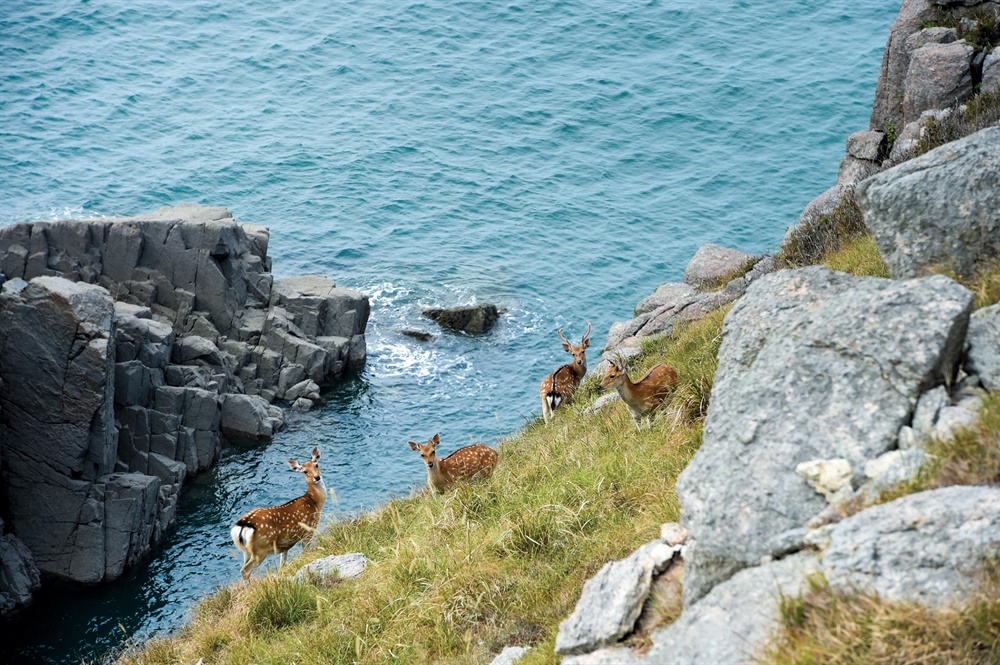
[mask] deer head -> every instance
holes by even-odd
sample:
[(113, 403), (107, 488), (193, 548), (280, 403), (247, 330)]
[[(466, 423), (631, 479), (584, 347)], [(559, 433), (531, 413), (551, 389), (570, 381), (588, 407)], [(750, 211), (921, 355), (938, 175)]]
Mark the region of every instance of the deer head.
[(564, 350), (573, 355), (575, 364), (585, 372), (587, 363), (586, 358), (586, 350), (590, 345), (591, 322), (587, 321), (588, 329), (582, 338), (579, 345), (574, 345), (564, 337), (562, 329), (558, 330), (558, 335), (562, 341)]
[(440, 434), (436, 434), (425, 444), (412, 441), (408, 442), (411, 449), (420, 453), (429, 470), (434, 468), (437, 461), (436, 449), (440, 443)]
[(628, 377), (626, 365), (626, 359), (621, 354), (617, 354), (609, 360), (609, 366), (600, 384), (599, 388), (602, 392), (612, 388), (616, 388), (622, 384)]
[(291, 459), (288, 460), (291, 471), (303, 473), (306, 481), (310, 488), (316, 487), (325, 494), (325, 488), (320, 470), (318, 464), (320, 457), (320, 452), (317, 446), (313, 451), (310, 461), (303, 464)]

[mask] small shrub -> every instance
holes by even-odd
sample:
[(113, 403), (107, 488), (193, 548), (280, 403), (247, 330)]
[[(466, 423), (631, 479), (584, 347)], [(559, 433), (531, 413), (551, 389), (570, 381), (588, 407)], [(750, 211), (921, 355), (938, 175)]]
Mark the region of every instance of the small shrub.
[(837, 251), (855, 239), (870, 234), (864, 222), (862, 213), (855, 198), (853, 191), (847, 191), (832, 213), (820, 216), (813, 222), (796, 227), (776, 255), (777, 266), (787, 268), (794, 268), (821, 263), (827, 255)]

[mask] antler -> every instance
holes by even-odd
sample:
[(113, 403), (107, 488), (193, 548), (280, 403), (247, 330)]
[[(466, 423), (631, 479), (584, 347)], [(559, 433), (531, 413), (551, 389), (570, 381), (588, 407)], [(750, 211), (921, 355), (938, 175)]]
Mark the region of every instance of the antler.
[(558, 335), (565, 345), (566, 344), (572, 346), (571, 342), (564, 337), (562, 329), (558, 330)]
[(626, 366), (627, 358), (620, 352), (616, 352), (612, 359), (612, 363), (621, 371), (626, 371)]
[(591, 331), (591, 321), (587, 321), (588, 329), (581, 341), (581, 343), (582, 343), (588, 339), (590, 335)]

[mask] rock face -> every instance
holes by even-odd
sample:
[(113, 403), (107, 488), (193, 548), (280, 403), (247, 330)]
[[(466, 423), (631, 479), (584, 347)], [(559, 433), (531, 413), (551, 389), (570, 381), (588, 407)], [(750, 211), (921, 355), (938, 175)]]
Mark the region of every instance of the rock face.
[(969, 348), (967, 352), (966, 371), (971, 374), (978, 375), (984, 387), (988, 390), (996, 392), (1000, 390), (1000, 303), (976, 311), (970, 319), (969, 330), (967, 339)]
[(424, 310), (423, 315), (439, 323), (442, 327), (471, 334), (482, 334), (492, 329), (498, 320), (499, 312), (495, 305), (487, 303), (473, 306), (462, 306), (450, 308), (435, 308)]
[(970, 584), (982, 567), (984, 557), (1000, 543), (1000, 488), (956, 486), (914, 494), (863, 511), (836, 524), (831, 537), (831, 544), (824, 554), (823, 561), (827, 579), (834, 588), (848, 589), (854, 587), (877, 592), (881, 598), (890, 601), (915, 601), (927, 605), (942, 606), (967, 598)]
[(20, 606), (29, 604), (35, 591), (40, 587), (40, 573), (35, 565), (30, 551), (18, 537), (12, 534), (2, 535), (4, 531), (4, 522), (0, 519), (0, 615), (5, 615)]
[(589, 652), (601, 646), (615, 642), (632, 630), (650, 590), (653, 576), (662, 572), (679, 552), (681, 548), (670, 546), (660, 541), (654, 541), (641, 548), (625, 559), (607, 564), (590, 580), (586, 583), (575, 610), (560, 626), (556, 639), (555, 652), (561, 655)]
[(348, 369), (364, 364), (368, 299), (319, 276), (272, 281), (266, 228), (238, 223), (222, 208), (179, 206), (136, 218), (24, 224), (0, 228), (0, 269), (6, 279), (0, 297), (0, 454), (3, 464), (2, 503), (9, 508), (9, 528), (28, 547), (43, 575), (90, 583), (112, 580), (146, 553), (173, 521), (179, 489), (184, 480), (215, 463), (225, 437), (267, 439), (285, 423), (282, 409), (269, 403), (278, 397), (313, 405), (321, 389)]
[(695, 539), (686, 556), (685, 605), (695, 602), (714, 585), (770, 554), (768, 540), (802, 526), (825, 506), (825, 501), (793, 469), (804, 461), (843, 458), (860, 478), (866, 462), (890, 450), (901, 426), (909, 424), (916, 399), (924, 389), (942, 383), (956, 371), (971, 308), (971, 292), (942, 276), (904, 282), (854, 277), (817, 267), (774, 273), (756, 283), (726, 318), (712, 398), (704, 428), (704, 444), (679, 479), (676, 487), (683, 506), (682, 521)]
[(938, 264), (950, 266), (960, 275), (973, 276), (980, 261), (996, 256), (1000, 249), (1000, 128), (992, 127), (945, 145), (875, 176), (858, 186), (857, 197), (866, 223), (873, 233), (881, 253), (895, 278), (916, 277), (927, 265)]
[[(963, 42), (929, 43), (912, 51), (904, 84), (903, 111), (903, 123), (915, 121), (924, 110), (956, 106), (970, 98), (973, 93), (973, 83), (971, 67), (973, 47)], [(917, 37), (931, 31), (925, 30), (912, 36)]]

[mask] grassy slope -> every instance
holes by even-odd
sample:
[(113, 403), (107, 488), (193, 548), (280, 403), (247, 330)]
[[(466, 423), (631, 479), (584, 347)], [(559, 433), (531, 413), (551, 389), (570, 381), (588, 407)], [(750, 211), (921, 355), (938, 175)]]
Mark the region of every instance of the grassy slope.
[[(152, 641), (121, 656), (122, 662), (163, 663), (327, 663), (332, 662), (483, 663), (506, 645), (534, 645), (522, 665), (558, 662), (552, 649), (559, 622), (571, 612), (584, 582), (608, 561), (621, 558), (657, 536), (660, 523), (678, 519), (679, 506), (674, 487), (677, 477), (697, 450), (717, 360), (726, 307), (668, 337), (647, 341), (631, 368), (634, 374), (662, 361), (677, 367), (681, 381), (670, 408), (655, 419), (652, 429), (638, 432), (620, 402), (593, 416), (582, 412), (595, 396), (593, 382), (584, 384), (575, 403), (564, 408), (550, 426), (535, 422), (501, 444), (499, 469), (488, 482), (462, 486), (440, 497), (423, 491), (350, 521), (333, 525), (317, 537), (316, 547), (291, 561), (290, 574), (310, 560), (333, 553), (364, 552), (373, 563), (360, 579), (319, 588), (275, 575), (219, 590), (199, 605), (190, 624), (171, 639)], [(857, 274), (886, 276), (885, 268), (869, 235), (845, 239), (823, 257), (828, 266)], [(999, 261), (965, 284), (977, 294), (977, 308), (1000, 300), (1000, 265)], [(815, 662), (807, 651), (786, 653), (767, 662)], [(799, 643), (816, 646), (802, 635), (816, 628), (789, 625)], [(954, 470), (964, 452), (935, 468)], [(940, 483), (923, 475), (913, 491)], [(863, 606), (867, 601), (842, 600), (841, 607)], [(975, 456), (982, 447), (969, 444), (962, 449)], [(999, 621), (995, 602), (988, 619)], [(988, 408), (996, 410), (1000, 402), (990, 399)], [(401, 441), (400, 454), (409, 453)]]
[[(536, 645), (522, 664), (558, 662), (552, 651), (559, 622), (571, 612), (584, 582), (606, 562), (626, 556), (639, 545), (658, 537), (659, 526), (680, 516), (674, 481), (701, 444), (701, 421), (715, 371), (724, 309), (688, 326), (672, 338), (649, 344), (632, 369), (637, 374), (658, 361), (677, 367), (681, 382), (671, 408), (658, 416), (649, 430), (637, 431), (623, 404), (617, 403), (592, 416), (581, 413), (594, 396), (593, 383), (585, 384), (575, 403), (564, 408), (550, 425), (534, 422), (501, 445), (498, 470), (488, 482), (466, 485), (439, 497), (424, 491), (348, 522), (336, 524), (318, 536), (316, 546), (291, 562), (290, 573), (311, 559), (334, 553), (364, 552), (373, 562), (361, 579), (318, 588), (275, 575), (218, 591), (199, 606), (191, 623), (174, 638), (152, 642), (123, 657), (124, 662), (173, 663), (205, 659), (205, 663), (483, 662), (507, 645)], [(399, 454), (410, 454), (402, 441)]]

